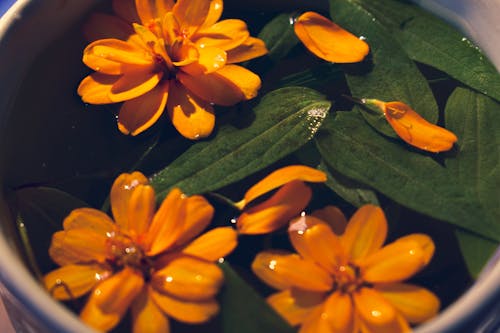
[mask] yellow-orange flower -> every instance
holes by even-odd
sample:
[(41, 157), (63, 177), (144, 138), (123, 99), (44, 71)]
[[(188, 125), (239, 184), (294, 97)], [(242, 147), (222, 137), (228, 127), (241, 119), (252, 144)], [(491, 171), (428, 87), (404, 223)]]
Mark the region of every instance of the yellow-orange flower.
[(106, 104), (123, 102), (118, 113), (118, 128), (125, 134), (137, 135), (152, 126), (166, 109), (173, 125), (185, 138), (194, 139), (206, 137), (212, 132), (215, 123), (214, 104), (228, 106), (255, 97), (261, 84), (260, 78), (253, 72), (234, 64), (266, 54), (267, 50), (262, 40), (250, 36), (245, 22), (235, 19), (219, 20), (223, 9), (222, 0), (159, 0), (113, 0), (113, 6), (116, 16), (96, 13), (84, 27), (85, 36), (92, 41), (84, 50), (83, 62), (96, 72), (83, 79), (77, 91), (84, 102), (94, 104)]
[(446, 151), (452, 148), (457, 139), (456, 135), (450, 131), (442, 127), (433, 124), (427, 121), (423, 118), (408, 105), (399, 101), (385, 102), (375, 99), (364, 99), (363, 102), (367, 105), (373, 105), (380, 109), (384, 114), (388, 122), (400, 138), (409, 144), (420, 149), (432, 152), (441, 152)]
[[(278, 229), (283, 226), (292, 218), (300, 213), (308, 204), (312, 196), (312, 190), (303, 182), (325, 182), (327, 178), (326, 174), (316, 169), (301, 165), (293, 165), (276, 170), (253, 186), (246, 192), (243, 199), (235, 205), (244, 212), (237, 218), (236, 223), (238, 230), (241, 234), (262, 234), (271, 232)], [(248, 207), (254, 200), (275, 189), (279, 189), (270, 198), (261, 203)]]
[(305, 12), (297, 18), (294, 24), (294, 32), (308, 50), (318, 57), (329, 62), (342, 63), (350, 63), (359, 62), (363, 60), (369, 52), (369, 47), (367, 43), (344, 29), (325, 17), (315, 12)]
[[(272, 287), (281, 290), (268, 298), (268, 303), (293, 326), (300, 325), (299, 333), (378, 332), (390, 333), (405, 332), (411, 330), (409, 324), (421, 323), (436, 315), (440, 305), (439, 299), (427, 289), (403, 282), (428, 264), (434, 252), (434, 242), (425, 234), (411, 234), (384, 246), (387, 230), (387, 223), (383, 212), (379, 207), (367, 205), (360, 208), (345, 226), (345, 219), (336, 211), (331, 209), (309, 216), (303, 215), (291, 221), (289, 228), (289, 236), (293, 246), (298, 253), (291, 253), (283, 251), (267, 251), (259, 253), (252, 264), (252, 268), (256, 275)], [(339, 236), (332, 231), (332, 226), (346, 230)], [(330, 219), (325, 221), (316, 216)]]
[(114, 221), (103, 212), (90, 208), (74, 209), (63, 222), (64, 230), (54, 233), (49, 251), (51, 258), (62, 267), (48, 273), (44, 278), (45, 286), (56, 299), (65, 300), (80, 297), (90, 292), (90, 296), (80, 314), (81, 319), (90, 326), (102, 331), (110, 330), (118, 323), (130, 306), (134, 332), (169, 332), (169, 317), (188, 323), (200, 323), (208, 321), (219, 309), (215, 297), (223, 281), (223, 272), (214, 262), (231, 252), (237, 243), (237, 234), (231, 227), (215, 228), (196, 238), (210, 222), (214, 211), (212, 206), (201, 196), (186, 197), (177, 188), (171, 191), (155, 213), (155, 192), (141, 173), (135, 172), (131, 174), (123, 174), (116, 179), (111, 190), (111, 204)]

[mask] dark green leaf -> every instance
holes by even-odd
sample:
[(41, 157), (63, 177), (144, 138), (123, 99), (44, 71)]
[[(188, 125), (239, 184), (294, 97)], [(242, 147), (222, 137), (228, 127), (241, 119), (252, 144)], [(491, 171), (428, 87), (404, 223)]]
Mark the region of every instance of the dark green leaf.
[(259, 34), (258, 37), (264, 41), (269, 51), (268, 56), (275, 61), (277, 61), (286, 56), (288, 53), (299, 41), (294, 32), (293, 25), (293, 15), (284, 13), (277, 16), (264, 27)]
[[(333, 120), (327, 119), (317, 136), (317, 143), (321, 154), (329, 166), (349, 178), (356, 180), (377, 190), (400, 204), (438, 219), (452, 223), (491, 239), (500, 240), (500, 216), (493, 220), (491, 211), (497, 209), (490, 206), (483, 206), (476, 196), (475, 189), (458, 183), (458, 175), (444, 167), (427, 155), (416, 152), (409, 151), (406, 146), (399, 141), (389, 140), (379, 135), (371, 128), (367, 126), (359, 114), (352, 112), (342, 112)], [(466, 158), (465, 152), (454, 158)], [(491, 112), (500, 112), (496, 109)]]
[(196, 143), (170, 165), (152, 177), (152, 183), (161, 199), (172, 186), (179, 187), (187, 194), (201, 193), (218, 189), (237, 181), (271, 164), (293, 152), (310, 140), (321, 125), (329, 110), (331, 103), (325, 100), (323, 96), (311, 89), (298, 87), (290, 87), (277, 90), (264, 96), (253, 112), (245, 111), (249, 125), (244, 128), (228, 125), (222, 126), (216, 137), (209, 141)]
[[(346, 66), (348, 84), (353, 95), (358, 98), (375, 98), (386, 102), (398, 100), (408, 104), (429, 121), (435, 123), (438, 118), (438, 108), (432, 92), (426, 79), (394, 38), (369, 11), (364, 8), (354, 0), (330, 0), (330, 10), (333, 21), (359, 36), (364, 36), (369, 45), (371, 50), (370, 54), (372, 58), (368, 58), (364, 64)], [(376, 129), (386, 135), (395, 137), (394, 131), (378, 113), (362, 112), (365, 119)], [(367, 67), (372, 64), (371, 68), (366, 68), (361, 73), (357, 73), (363, 65)]]
[(474, 278), (477, 278), (479, 274), (493, 254), (498, 246), (498, 243), (463, 230), (457, 228), (456, 233), (459, 243), (461, 252), (463, 256), (469, 272)]
[(486, 57), (475, 45), (456, 29), (442, 20), (413, 4), (407, 2), (391, 0), (352, 0), (368, 11), (391, 32), (412, 59), (427, 64), (447, 73), (452, 77), (487, 95), (500, 101), (500, 76), (497, 70)]
[(368, 204), (380, 205), (376, 193), (366, 186), (346, 177), (330, 168), (323, 162), (317, 167), (326, 173), (328, 177), (326, 184), (329, 188), (346, 201), (357, 207)]
[(232, 333), (236, 332), (243, 333), (270, 332), (277, 333), (293, 333), (295, 330), (286, 323), (266, 302), (260, 295), (240, 277), (231, 267), (228, 263), (224, 263), (219, 266), (223, 269), (225, 276), (225, 284), (221, 296), (221, 314), (223, 333)]
[(324, 63), (319, 65), (300, 72), (295, 73), (282, 78), (279, 82), (279, 86), (304, 86), (315, 89), (316, 88), (324, 88), (324, 86), (343, 78), (343, 73), (338, 65), (329, 63)]

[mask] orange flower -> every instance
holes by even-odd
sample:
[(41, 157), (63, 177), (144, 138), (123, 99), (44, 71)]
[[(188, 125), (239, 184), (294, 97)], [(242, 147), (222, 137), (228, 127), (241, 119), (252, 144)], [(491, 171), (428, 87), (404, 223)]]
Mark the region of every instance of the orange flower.
[(369, 52), (369, 47), (367, 43), (350, 33), (320, 14), (313, 12), (306, 12), (299, 16), (294, 23), (294, 30), (297, 36), (310, 52), (320, 58), (330, 62), (341, 63), (352, 63), (362, 61)]
[(169, 332), (169, 317), (188, 323), (201, 323), (207, 321), (219, 311), (215, 297), (223, 281), (223, 272), (214, 262), (231, 252), (238, 242), (236, 232), (231, 228), (216, 228), (195, 238), (210, 223), (214, 211), (212, 206), (201, 196), (186, 197), (177, 189), (172, 190), (155, 213), (155, 192), (141, 173), (135, 172), (131, 174), (123, 174), (116, 179), (111, 190), (111, 204), (114, 221), (103, 212), (90, 208), (74, 209), (64, 221), (64, 230), (54, 233), (49, 251), (51, 258), (62, 267), (48, 273), (44, 278), (45, 285), (55, 298), (62, 300), (77, 298), (90, 292), (90, 296), (80, 314), (81, 319), (90, 326), (103, 331), (111, 330), (121, 319), (130, 306), (134, 332)]
[(84, 49), (83, 62), (96, 72), (83, 79), (77, 91), (84, 102), (94, 104), (106, 104), (122, 102), (118, 115), (118, 127), (122, 133), (136, 135), (144, 131), (154, 124), (166, 109), (175, 128), (186, 138), (195, 139), (206, 137), (212, 132), (215, 121), (213, 104), (228, 106), (255, 97), (261, 84), (260, 78), (253, 72), (234, 64), (266, 54), (267, 50), (262, 40), (250, 37), (245, 22), (235, 19), (219, 20), (223, 7), (222, 0), (179, 0), (175, 3), (171, 0), (155, 1), (143, 0), (122, 0), (113, 0), (113, 7), (117, 16), (94, 14), (84, 29), (84, 35), (93, 42)]
[(383, 112), (388, 122), (400, 138), (407, 143), (420, 149), (432, 152), (441, 152), (446, 151), (452, 148), (457, 139), (455, 134), (443, 128), (428, 122), (406, 104), (398, 101), (390, 102), (385, 102), (375, 99), (363, 99), (362, 102), (366, 104), (375, 106)]
[[(279, 169), (270, 174), (252, 187), (246, 192), (243, 199), (235, 205), (244, 212), (236, 219), (238, 231), (242, 234), (259, 234), (268, 233), (278, 229), (286, 223), (293, 217), (298, 215), (308, 204), (312, 196), (312, 190), (303, 182), (326, 182), (326, 176), (323, 172), (306, 166), (298, 165), (294, 165)], [(279, 188), (273, 196), (266, 200), (254, 206), (248, 207), (248, 204), (265, 194)]]
[[(269, 285), (280, 290), (268, 298), (268, 303), (292, 325), (301, 325), (299, 333), (376, 332), (393, 333), (409, 331), (409, 323), (421, 323), (436, 315), (440, 305), (439, 299), (428, 290), (402, 281), (410, 277), (429, 263), (434, 251), (434, 243), (428, 236), (421, 234), (411, 234), (384, 246), (387, 230), (387, 223), (383, 212), (379, 207), (367, 205), (360, 208), (353, 216), (340, 236), (332, 232), (332, 225), (338, 226), (345, 223), (345, 219), (335, 211), (323, 211), (319, 214), (315, 213), (311, 216), (304, 215), (291, 221), (289, 229), (289, 237), (297, 253), (290, 253), (282, 251), (267, 251), (259, 253), (252, 264), (252, 268), (256, 275)], [(325, 221), (315, 216), (334, 217), (329, 221)]]

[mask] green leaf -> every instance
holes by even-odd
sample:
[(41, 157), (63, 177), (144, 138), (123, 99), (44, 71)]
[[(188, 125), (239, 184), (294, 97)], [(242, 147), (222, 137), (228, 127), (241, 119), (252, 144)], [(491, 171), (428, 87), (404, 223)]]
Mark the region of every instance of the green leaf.
[(330, 168), (322, 161), (318, 168), (326, 173), (328, 177), (326, 184), (329, 188), (346, 201), (357, 207), (368, 204), (380, 205), (376, 193), (364, 185), (358, 182), (348, 178)]
[[(435, 99), (426, 79), (387, 29), (382, 26), (381, 22), (355, 0), (330, 0), (330, 11), (333, 21), (357, 35), (366, 37), (366, 41), (370, 46), (370, 55), (363, 65), (372, 67), (365, 69), (365, 73), (358, 73), (360, 65), (350, 65), (346, 69), (347, 73), (346, 78), (352, 94), (358, 98), (374, 98), (384, 101), (401, 101), (408, 104), (427, 120), (434, 123), (438, 120), (438, 109)], [(387, 136), (395, 137), (395, 133), (388, 123), (378, 113), (362, 112), (366, 120), (376, 129)], [(356, 71), (349, 69), (353, 66)]]
[[(455, 163), (459, 165), (465, 164), (461, 172), (466, 172), (464, 177), (457, 174), (457, 168), (443, 166), (428, 155), (410, 150), (400, 141), (387, 140), (365, 124), (361, 116), (353, 112), (340, 112), (334, 120), (328, 119), (316, 137), (318, 148), (328, 166), (346, 176), (367, 185), (389, 197), (402, 205), (441, 220), (449, 222), (490, 239), (500, 240), (500, 227), (497, 203), (499, 184), (498, 169), (499, 163), (495, 166), (485, 162), (481, 167), (483, 174), (476, 182), (463, 184), (460, 180), (470, 174), (472, 179), (478, 176), (472, 170), (468, 170), (466, 161), (477, 152), (466, 149), (451, 157), (446, 161), (447, 165)], [(488, 121), (494, 124), (499, 124), (500, 106), (486, 96), (472, 93), (478, 100), (489, 99), (489, 103), (473, 105), (472, 104), (460, 105), (464, 113), (482, 115), (481, 121)], [(459, 110), (447, 110), (447, 117), (456, 117), (458, 122), (463, 121), (466, 127), (471, 125), (470, 118), (462, 115)], [(490, 157), (482, 154), (492, 155), (493, 160), (497, 160), (500, 144), (487, 152), (479, 151), (480, 159), (489, 161)], [(459, 146), (477, 140), (471, 131), (460, 138)], [(496, 142), (495, 133), (488, 132), (488, 126), (482, 124), (475, 130), (485, 131), (484, 136), (492, 136), (492, 141)], [(484, 184), (479, 190), (475, 187), (486, 180), (495, 184), (489, 187)], [(480, 191), (487, 191), (491, 199), (484, 199)], [(453, 94), (449, 105), (453, 105), (455, 98), (460, 99), (459, 95)], [(449, 124), (450, 130), (456, 130)]]
[(224, 263), (219, 266), (223, 269), (225, 276), (225, 284), (221, 293), (221, 316), (223, 332), (228, 333), (238, 332), (243, 333), (270, 332), (277, 333), (292, 333), (296, 331), (291, 327), (267, 304), (265, 300), (234, 271), (228, 263)]
[(218, 189), (237, 181), (266, 167), (293, 152), (311, 139), (321, 125), (329, 111), (331, 103), (325, 100), (323, 96), (311, 89), (299, 87), (290, 87), (276, 90), (264, 96), (253, 112), (249, 112), (241, 119), (244, 124), (251, 123), (247, 127), (235, 126), (229, 124), (221, 127), (216, 137), (209, 141), (196, 143), (177, 159), (163, 170), (153, 176), (151, 182), (160, 198), (164, 196), (171, 187), (178, 187), (188, 194), (201, 193)]
[(285, 57), (294, 46), (298, 44), (299, 41), (295, 34), (293, 27), (293, 15), (284, 13), (277, 16), (268, 23), (261, 31), (257, 37), (264, 41), (268, 49), (268, 55), (272, 60), (277, 61)]
[(444, 21), (413, 4), (407, 2), (391, 0), (352, 0), (371, 13), (373, 17), (388, 29), (412, 59), (419, 62), (435, 67), (476, 90), (500, 101), (500, 76), (497, 70), (481, 51), (459, 31)]
[(343, 73), (341, 69), (338, 65), (329, 63), (322, 63), (322, 64), (312, 67), (300, 72), (294, 73), (290, 75), (284, 77), (279, 81), (278, 85), (283, 87), (286, 86), (304, 86), (315, 89), (319, 89), (324, 88), (325, 85), (331, 85), (333, 81), (337, 81), (343, 78)]
[(476, 279), (499, 245), (498, 243), (463, 230), (457, 229), (455, 233), (458, 239), (461, 252), (464, 258), (469, 273)]

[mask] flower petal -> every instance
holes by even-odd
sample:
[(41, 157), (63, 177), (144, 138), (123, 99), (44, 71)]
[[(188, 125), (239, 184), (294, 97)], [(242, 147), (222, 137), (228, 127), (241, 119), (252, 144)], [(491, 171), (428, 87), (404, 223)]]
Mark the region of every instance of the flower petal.
[(326, 223), (312, 216), (303, 215), (291, 221), (288, 231), (290, 240), (293, 246), (304, 259), (313, 261), (332, 274), (336, 272), (339, 265), (347, 264), (348, 259), (345, 255), (341, 245), (340, 240)]
[(119, 80), (120, 76), (115, 76), (98, 73), (93, 73), (82, 80), (77, 90), (78, 94), (82, 99), (85, 103), (96, 104), (105, 104), (114, 103), (112, 99), (109, 96), (113, 85)]
[(197, 76), (192, 76), (182, 72), (178, 73), (177, 77), (183, 85), (203, 100), (219, 105), (227, 106), (231, 106), (241, 101), (250, 99), (256, 96), (261, 84), (259, 76), (252, 72), (240, 66), (230, 64), (223, 67), (213, 73)]
[(320, 58), (330, 62), (343, 63), (350, 63), (362, 61), (369, 52), (369, 48), (368, 44), (342, 28), (325, 17), (314, 12), (307, 12), (298, 17), (293, 27), (299, 40), (300, 39), (307, 49)]
[(323, 310), (324, 305), (320, 305), (314, 309), (304, 321), (299, 330), (298, 333), (332, 333), (329, 321)]
[(189, 139), (199, 139), (204, 138), (210, 135), (215, 125), (215, 116), (213, 108), (209, 103), (192, 94), (181, 85), (174, 82), (171, 83), (171, 92), (169, 97), (167, 106), (168, 114), (175, 128), (185, 137)]
[[(359, 314), (361, 319), (366, 323), (371, 324), (369, 325), (379, 329), (392, 327), (396, 321), (397, 323), (397, 313), (394, 307), (378, 292), (370, 288), (364, 287), (354, 293), (353, 292), (353, 297), (357, 313)], [(392, 332), (391, 330), (387, 330), (384, 332)]]
[(341, 239), (344, 248), (353, 260), (363, 258), (381, 248), (381, 247), (385, 241), (387, 233), (387, 222), (384, 213), (381, 208), (373, 205), (365, 205), (360, 207), (351, 218)]
[(291, 326), (295, 326), (301, 324), (308, 316), (314, 308), (323, 302), (324, 298), (324, 293), (305, 291), (299, 290), (301, 289), (292, 288), (273, 294), (267, 298), (268, 304), (286, 320)]
[(218, 22), (208, 27), (198, 30), (195, 35), (192, 36), (192, 41), (201, 48), (210, 47), (215, 47), (226, 51), (237, 47), (247, 40), (250, 35), (248, 31), (246, 23), (244, 21), (237, 19), (227, 19)]
[(174, 0), (135, 0), (135, 5), (139, 16), (142, 23), (146, 25), (151, 22), (163, 17), (165, 13), (171, 10), (174, 4)]
[(359, 264), (363, 272), (363, 276), (365, 281), (373, 283), (379, 283), (396, 282), (404, 280), (412, 276), (425, 266), (426, 255), (419, 243), (411, 240), (405, 241), (397, 241), (385, 246), (378, 251), (360, 261)]
[[(92, 42), (101, 39), (114, 38), (126, 41), (129, 36), (133, 34), (134, 32), (131, 26), (125, 21), (115, 16), (101, 13), (92, 13), (83, 26), (83, 36), (87, 41)], [(122, 0), (118, 2), (128, 2)]]
[(331, 289), (334, 281), (330, 274), (326, 271), (312, 262), (301, 258), (296, 254), (286, 253), (278, 251), (265, 251), (258, 254), (252, 263), (252, 270), (258, 277), (271, 286), (277, 289), (287, 289), (293, 286), (294, 287), (309, 291), (327, 291)]
[(219, 48), (215, 47), (205, 47), (199, 49), (197, 62), (192, 63), (182, 67), (182, 71), (187, 73), (190, 75), (195, 76), (212, 73), (218, 70), (226, 64), (227, 55), (225, 51)]
[(376, 285), (375, 289), (386, 299), (412, 324), (421, 323), (437, 315), (440, 307), (440, 302), (438, 297), (427, 289), (410, 284), (396, 283), (391, 284), (386, 284)]
[(79, 315), (81, 319), (90, 326), (96, 329), (104, 331), (109, 330), (115, 326), (123, 316), (130, 305), (141, 291), (144, 284), (144, 280), (142, 274), (126, 266), (123, 270), (100, 283), (93, 291), (89, 299)]
[(135, 98), (147, 93), (157, 86), (163, 76), (163, 72), (152, 73), (150, 72), (135, 72), (133, 73), (128, 73), (121, 76), (113, 85), (108, 94), (109, 98), (114, 102), (121, 102)]
[(88, 229), (72, 229), (67, 231), (62, 231), (54, 233), (52, 237), (52, 241), (49, 250), (49, 254), (53, 261), (61, 266), (78, 263), (86, 263), (94, 261), (101, 262), (106, 261), (108, 248), (106, 243), (107, 237), (92, 230)]
[(331, 333), (358, 333), (357, 321), (355, 317), (355, 310), (352, 298), (348, 293), (334, 292), (326, 301), (324, 305), (322, 317), (328, 320), (331, 328)]
[(167, 81), (156, 86), (153, 90), (141, 96), (124, 102), (120, 109), (118, 116), (118, 129), (124, 134), (138, 135), (153, 125), (159, 118), (162, 115), (167, 103), (169, 82)]
[(148, 184), (147, 178), (141, 173), (136, 171), (131, 173), (123, 173), (117, 177), (112, 186), (110, 193), (111, 208), (114, 219), (117, 225), (126, 230), (128, 230), (130, 221), (129, 220), (128, 209), (131, 195), (134, 189), (139, 186)]
[(126, 230), (131, 235), (136, 236), (142, 236), (148, 229), (155, 212), (155, 192), (152, 186), (148, 185), (138, 185), (131, 193), (128, 204), (128, 228)]
[(179, 23), (181, 29), (187, 36), (191, 36), (199, 27), (203, 25), (208, 16), (210, 9), (211, 5), (211, 1), (203, 0), (178, 0), (175, 4), (172, 11), (173, 11), (174, 15)]
[(218, 292), (223, 282), (224, 278), (222, 270), (215, 264), (191, 257), (185, 256), (180, 256), (168, 262), (166, 266), (153, 274), (151, 283), (154, 289), (161, 292), (183, 300), (194, 301), (208, 300), (215, 296)]
[(293, 165), (278, 169), (267, 176), (249, 189), (245, 194), (244, 198), (246, 205), (258, 197), (292, 181), (299, 180), (306, 182), (326, 182), (326, 174), (316, 169), (301, 165)]
[(339, 235), (343, 234), (347, 225), (347, 221), (345, 216), (339, 208), (334, 206), (329, 205), (321, 209), (315, 210), (311, 215), (315, 217), (320, 219), (325, 222), (331, 227), (335, 234)]
[(99, 281), (107, 277), (112, 273), (109, 269), (101, 265), (94, 264), (90, 265), (67, 265), (52, 271), (45, 275), (43, 279), (45, 287), (53, 297), (59, 300), (72, 300), (82, 296), (91, 290)]
[(202, 28), (211, 26), (217, 22), (220, 18), (222, 14), (223, 10), (223, 1), (221, 0), (211, 0), (210, 7), (209, 11), (204, 23), (203, 22)]
[(63, 226), (64, 230), (79, 229), (86, 229), (91, 230), (104, 236), (108, 233), (114, 231), (116, 228), (116, 226), (108, 215), (101, 211), (96, 209), (90, 208), (79, 208), (74, 210), (63, 220)]
[(428, 235), (424, 234), (419, 234), (415, 233), (398, 238), (396, 241), (406, 241), (411, 240), (416, 242), (419, 243), (425, 254), (424, 261), (424, 265), (427, 265), (431, 260), (433, 256), (435, 249), (435, 245), (432, 239)]
[(132, 316), (132, 333), (146, 333), (150, 332), (161, 333), (170, 333), (170, 326), (168, 318), (155, 303), (150, 295), (150, 291), (149, 288), (143, 288), (143, 290), (132, 304), (131, 312)]
[(227, 51), (227, 64), (243, 62), (249, 60), (262, 56), (268, 53), (268, 51), (264, 42), (264, 41), (258, 38), (248, 37), (243, 43), (236, 47)]
[(160, 206), (154, 217), (145, 240), (146, 247), (148, 248), (147, 255), (152, 256), (156, 255), (167, 249), (177, 241), (184, 227), (184, 222), (186, 218), (186, 197), (178, 188), (171, 190)]
[(181, 300), (170, 296), (153, 291), (151, 295), (157, 306), (159, 306), (161, 310), (173, 318), (181, 322), (196, 324), (207, 322), (219, 312), (219, 307), (215, 299), (211, 299), (197, 302)]
[(245, 210), (237, 219), (237, 225), (238, 231), (242, 234), (262, 234), (274, 231), (284, 226), (289, 220), (302, 212), (309, 202), (312, 196), (312, 192), (310, 188), (301, 181), (296, 180), (288, 183), (280, 188), (271, 198), (257, 205)]
[(209, 261), (214, 262), (232, 252), (237, 245), (237, 232), (231, 227), (218, 227), (207, 232), (196, 239), (183, 248), (182, 253), (185, 254), (194, 256)]
[(186, 210), (186, 217), (183, 230), (176, 243), (178, 245), (184, 245), (191, 241), (204, 230), (205, 230), (210, 223), (214, 214), (214, 208), (203, 196), (197, 195), (187, 197)]

